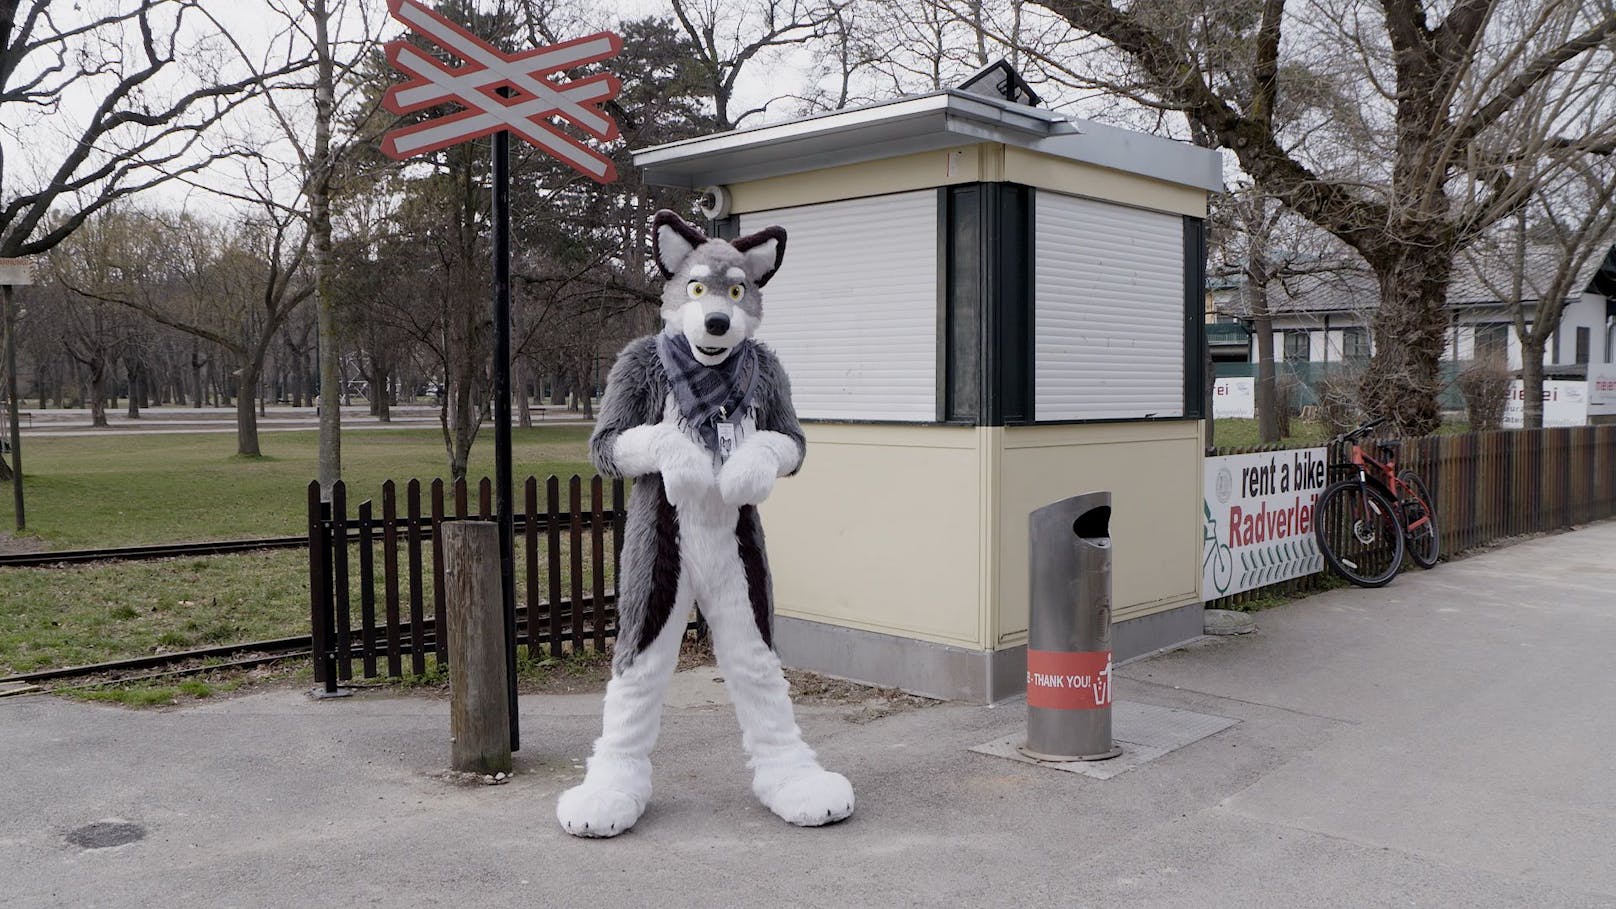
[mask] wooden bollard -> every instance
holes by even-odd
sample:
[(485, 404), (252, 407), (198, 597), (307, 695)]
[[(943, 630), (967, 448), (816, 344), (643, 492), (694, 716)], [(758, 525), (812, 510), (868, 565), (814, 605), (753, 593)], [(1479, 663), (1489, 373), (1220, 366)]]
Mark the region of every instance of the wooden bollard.
[(453, 770), (480, 774), (509, 773), (512, 767), (505, 645), (497, 525), (487, 521), (448, 521), (441, 524), (451, 693), (451, 753)]

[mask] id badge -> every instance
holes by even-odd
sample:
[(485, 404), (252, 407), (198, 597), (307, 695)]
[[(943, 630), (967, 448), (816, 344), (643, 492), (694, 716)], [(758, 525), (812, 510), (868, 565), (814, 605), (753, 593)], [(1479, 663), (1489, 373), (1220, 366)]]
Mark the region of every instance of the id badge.
[(718, 453), (721, 461), (726, 461), (734, 451), (737, 439), (737, 429), (734, 423), (726, 421), (720, 421), (717, 426), (719, 449)]

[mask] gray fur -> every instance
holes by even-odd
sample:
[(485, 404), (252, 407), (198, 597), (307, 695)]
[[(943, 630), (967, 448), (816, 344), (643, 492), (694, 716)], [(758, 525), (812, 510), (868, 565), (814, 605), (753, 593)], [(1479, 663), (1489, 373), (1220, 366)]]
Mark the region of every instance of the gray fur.
[[(660, 422), (669, 386), (656, 350), (655, 336), (645, 336), (627, 344), (611, 370), (590, 443), (590, 459), (603, 476), (614, 478), (623, 476), (612, 454), (618, 434), (632, 427)], [(647, 615), (656, 558), (656, 515), (665, 494), (659, 473), (635, 479), (628, 503), (620, 575), (617, 580), (618, 643), (613, 667), (620, 671), (632, 664)], [(758, 348), (759, 379), (756, 400), (756, 429), (777, 431), (795, 440), (800, 452), (805, 452), (805, 437), (791, 402), (789, 381), (779, 360), (765, 344), (755, 342)], [(772, 582), (765, 568), (764, 586), (770, 590), (770, 620), (772, 625)], [(761, 524), (756, 538), (762, 540)]]
[[(691, 281), (700, 281), (710, 288), (709, 293), (714, 301), (731, 302), (726, 294), (731, 285), (738, 284), (744, 288), (743, 295), (734, 305), (745, 312), (755, 322), (762, 319), (762, 299), (759, 287), (750, 277), (744, 277), (738, 280), (728, 276), (729, 269), (738, 268), (747, 273), (747, 258), (726, 241), (707, 241), (698, 246), (678, 264), (673, 276), (665, 282), (662, 294), (662, 308), (664, 312), (679, 309), (689, 301), (688, 287)], [(709, 271), (705, 275), (693, 276), (692, 271), (698, 266), (706, 266)]]

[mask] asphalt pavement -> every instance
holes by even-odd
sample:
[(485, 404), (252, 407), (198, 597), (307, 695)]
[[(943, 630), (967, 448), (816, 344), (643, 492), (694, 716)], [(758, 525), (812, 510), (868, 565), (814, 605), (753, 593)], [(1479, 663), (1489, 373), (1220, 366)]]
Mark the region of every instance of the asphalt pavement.
[(7, 907), (282, 906), (678, 906), (1616, 907), (1616, 657), (1616, 521), (1405, 574), (1384, 590), (1338, 589), (1259, 614), (1257, 634), (1206, 640), (1122, 667), (1116, 690), (1120, 700), (1239, 720), (1234, 726), (1104, 781), (968, 751), (1024, 727), (1025, 705), (939, 705), (880, 716), (854, 704), (802, 707), (798, 718), (826, 765), (848, 774), (859, 794), (855, 817), (833, 828), (792, 829), (751, 797), (734, 720), (709, 669), (682, 675), (657, 751), (654, 804), (635, 830), (614, 840), (573, 840), (553, 818), (555, 795), (575, 781), (598, 725), (599, 695), (524, 697), (518, 773), (507, 785), (470, 785), (447, 780), (447, 702), (426, 697), (370, 694), (319, 703), (288, 689), (153, 713), (33, 696), (0, 699), (0, 904)]

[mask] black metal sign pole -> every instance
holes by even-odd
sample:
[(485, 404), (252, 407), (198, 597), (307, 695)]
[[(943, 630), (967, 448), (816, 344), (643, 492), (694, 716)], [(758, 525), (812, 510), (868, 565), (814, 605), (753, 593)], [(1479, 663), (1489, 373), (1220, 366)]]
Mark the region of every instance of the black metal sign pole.
[(520, 749), (518, 712), (516, 647), (517, 637), (514, 579), (514, 535), (511, 436), (511, 383), (510, 379), (511, 341), (509, 254), (510, 225), (509, 198), (509, 132), (502, 130), (493, 135), (492, 150), (493, 210), (493, 259), (494, 281), (493, 319), (495, 324), (495, 471), (501, 580), (506, 638), (510, 743), (513, 752)]

